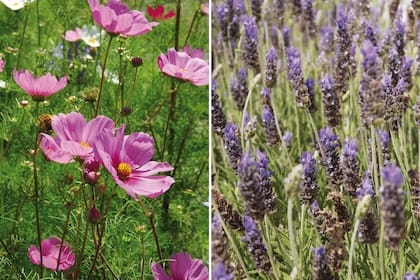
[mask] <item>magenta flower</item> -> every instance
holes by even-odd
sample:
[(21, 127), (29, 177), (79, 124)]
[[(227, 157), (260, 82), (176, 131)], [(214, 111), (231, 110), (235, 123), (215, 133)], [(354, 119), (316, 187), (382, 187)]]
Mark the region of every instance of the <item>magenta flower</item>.
[[(54, 271), (57, 269), (57, 265), (59, 254), (61, 242), (60, 238), (51, 237), (41, 242), (42, 252), (42, 261), (43, 267), (50, 269)], [(75, 261), (75, 255), (72, 251), (72, 249), (68, 244), (64, 243), (62, 248), (59, 263), (58, 270), (68, 270), (74, 265)], [(31, 245), (28, 250), (28, 256), (31, 262), (36, 265), (41, 265), (40, 251), (38, 247)]]
[(92, 13), (93, 19), (107, 32), (114, 35), (135, 36), (144, 34), (152, 30), (152, 27), (159, 24), (155, 22), (148, 22), (143, 13), (136, 10), (131, 10), (124, 4), (116, 0), (110, 0), (106, 6), (99, 4), (98, 0), (88, 0), (89, 5)]
[(82, 39), (82, 29), (78, 28), (74, 29), (76, 30), (70, 30), (66, 31), (64, 38), (67, 41), (74, 42), (78, 41)]
[(154, 139), (147, 134), (143, 133), (134, 133), (124, 137), (124, 132), (125, 126), (123, 125), (117, 132), (115, 137), (111, 130), (104, 130), (97, 138), (93, 148), (95, 157), (105, 168), (112, 176), (114, 181), (120, 186), (132, 197), (138, 201), (137, 195), (145, 196), (150, 198), (154, 198), (166, 192), (174, 182), (173, 178), (169, 176), (151, 176), (159, 172), (171, 171), (174, 168), (167, 163), (151, 161), (154, 153)]
[(42, 134), (40, 146), (47, 158), (52, 161), (59, 163), (68, 163), (73, 162), (75, 158), (79, 158), (85, 160), (89, 159), (93, 157), (93, 144), (94, 146), (96, 136), (105, 129), (112, 131), (114, 131), (114, 124), (112, 120), (103, 116), (99, 116), (87, 122), (83, 115), (77, 112), (72, 112), (66, 115), (61, 113), (57, 116), (52, 116), (52, 128), (56, 135), (54, 138), (47, 134)]
[(0, 58), (0, 73), (3, 72), (5, 64), (6, 64), (6, 62), (2, 60), (1, 56)]
[(165, 10), (163, 6), (161, 4), (154, 9), (153, 7), (149, 6), (147, 7), (147, 11), (149, 15), (153, 20), (157, 20), (161, 21), (169, 19), (175, 16), (175, 12), (173, 10), (169, 11), (165, 16)]
[(164, 74), (177, 78), (177, 79), (189, 81), (192, 85), (201, 86), (209, 84), (209, 67), (208, 63), (200, 58), (195, 57), (191, 57), (188, 53), (184, 52), (177, 52), (174, 48), (170, 48), (167, 54), (161, 54), (158, 58), (158, 65), (160, 69)]
[(209, 15), (209, 3), (207, 2), (203, 2), (205, 3), (201, 3), (200, 8), (201, 12), (206, 15)]
[(155, 280), (208, 280), (209, 276), (208, 269), (201, 260), (197, 259), (191, 259), (188, 253), (176, 253), (171, 256), (171, 261), (169, 265), (171, 273), (171, 277), (168, 276), (160, 264), (152, 262), (152, 273)]
[(32, 96), (32, 99), (36, 101), (44, 101), (46, 97), (54, 94), (63, 89), (67, 84), (67, 77), (65, 76), (58, 81), (56, 77), (51, 75), (49, 72), (45, 75), (38, 78), (33, 76), (28, 70), (18, 70), (14, 69), (13, 74), (15, 82), (27, 93)]

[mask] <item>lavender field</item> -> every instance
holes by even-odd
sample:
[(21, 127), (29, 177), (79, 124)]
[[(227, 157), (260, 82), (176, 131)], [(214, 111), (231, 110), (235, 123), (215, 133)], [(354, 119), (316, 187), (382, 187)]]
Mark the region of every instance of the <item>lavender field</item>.
[(316, 1), (308, 0), (288, 1), (227, 0), (212, 2), (212, 72), (211, 93), (212, 144), (212, 279), (417, 279), (420, 271), (420, 155), (420, 1)]

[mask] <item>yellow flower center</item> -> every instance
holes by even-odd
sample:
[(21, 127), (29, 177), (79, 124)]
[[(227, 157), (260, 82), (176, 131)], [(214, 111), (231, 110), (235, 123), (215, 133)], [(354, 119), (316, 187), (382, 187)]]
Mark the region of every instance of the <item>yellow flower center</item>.
[(88, 143), (84, 142), (80, 142), (80, 145), (86, 148), (90, 148), (90, 145)]
[(88, 42), (94, 44), (92, 43), (96, 43), (96, 40), (94, 38), (90, 38), (89, 37)]
[(20, 5), (21, 4), (17, 1), (15, 2), (14, 3), (13, 1), (12, 6), (16, 6), (16, 7)]
[(119, 163), (118, 167), (117, 168), (117, 172), (118, 176), (121, 180), (125, 180), (131, 173), (131, 167), (128, 163), (122, 162), (124, 163)]

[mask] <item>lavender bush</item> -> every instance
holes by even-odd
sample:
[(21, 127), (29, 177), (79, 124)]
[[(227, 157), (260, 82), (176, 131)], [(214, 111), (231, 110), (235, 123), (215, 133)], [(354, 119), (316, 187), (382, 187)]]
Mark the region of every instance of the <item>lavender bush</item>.
[[(228, 41), (220, 42), (213, 56), (213, 77), (218, 85), (217, 116), (226, 116), (226, 125), (224, 137), (216, 129), (212, 135), (213, 216), (217, 217), (225, 235), (216, 239), (219, 245), (223, 241), (223, 259), (214, 254), (212, 264), (218, 278), (252, 279), (417, 279), (419, 272), (419, 213), (420, 79), (418, 73), (420, 66), (420, 9), (418, 1), (267, 1), (235, 1), (241, 28), (235, 35), (236, 49), (232, 50)], [(213, 22), (214, 38), (225, 36), (225, 29), (238, 23), (233, 19), (229, 22)], [(241, 95), (230, 88), (238, 89), (238, 73), (247, 73), (243, 83), (247, 93)], [(216, 0), (213, 7), (227, 7), (230, 0)], [(219, 117), (213, 126), (221, 127)], [(214, 235), (220, 236), (220, 225)], [(252, 134), (249, 126), (252, 117)]]

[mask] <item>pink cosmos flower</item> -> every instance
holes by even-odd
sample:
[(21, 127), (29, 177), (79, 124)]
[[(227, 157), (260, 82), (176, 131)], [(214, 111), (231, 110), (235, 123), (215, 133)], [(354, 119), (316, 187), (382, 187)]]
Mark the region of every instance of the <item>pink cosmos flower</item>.
[(6, 64), (6, 62), (2, 60), (1, 56), (0, 58), (0, 73), (3, 72), (5, 64)]
[(114, 35), (135, 36), (144, 34), (152, 30), (152, 27), (159, 24), (155, 22), (148, 22), (143, 13), (136, 10), (131, 10), (124, 4), (116, 0), (110, 0), (106, 6), (99, 4), (98, 0), (88, 0), (89, 5), (92, 13), (93, 19), (109, 33)]
[(111, 130), (104, 130), (97, 138), (93, 148), (95, 157), (105, 168), (112, 176), (114, 181), (120, 186), (132, 197), (138, 201), (137, 195), (145, 196), (150, 198), (154, 198), (166, 192), (174, 182), (173, 178), (169, 176), (151, 176), (159, 172), (170, 171), (174, 169), (167, 163), (151, 161), (154, 153), (154, 139), (147, 134), (143, 133), (134, 133), (130, 135), (124, 136), (125, 124), (117, 132), (115, 137)]
[(206, 15), (209, 15), (209, 3), (207, 2), (203, 3), (201, 3), (200, 8), (202, 13)]
[(52, 128), (56, 135), (54, 138), (47, 134), (42, 134), (42, 138), (40, 144), (41, 148), (48, 159), (55, 162), (64, 164), (73, 162), (75, 158), (80, 158), (84, 160), (92, 159), (93, 155), (93, 146), (97, 135), (105, 129), (112, 131), (114, 131), (114, 124), (112, 120), (104, 116), (99, 116), (87, 122), (83, 115), (77, 112), (72, 112), (66, 115), (61, 113), (57, 116), (52, 116)]
[(164, 8), (162, 5), (160, 5), (155, 8), (157, 9), (153, 9), (153, 7), (149, 6), (147, 8), (148, 15), (154, 20), (158, 20), (160, 21), (169, 19), (175, 16), (175, 12), (173, 10), (169, 11), (165, 16), (164, 13), (165, 13)]
[(65, 34), (64, 39), (67, 41), (74, 42), (78, 41), (82, 39), (82, 30), (79, 28), (74, 29), (76, 30), (68, 30)]
[(32, 96), (32, 99), (36, 101), (44, 101), (46, 97), (54, 94), (63, 89), (67, 84), (67, 77), (65, 76), (58, 81), (56, 77), (51, 75), (49, 72), (45, 75), (38, 78), (33, 76), (28, 70), (18, 70), (14, 69), (13, 74), (15, 82), (27, 93)]
[[(42, 261), (43, 267), (50, 269), (54, 271), (57, 269), (57, 265), (61, 243), (61, 239), (55, 237), (51, 237), (41, 242), (42, 252)], [(74, 265), (75, 261), (75, 255), (72, 251), (72, 248), (68, 244), (64, 243), (61, 252), (59, 263), (58, 270), (68, 270)], [(31, 245), (28, 250), (28, 256), (31, 262), (36, 265), (41, 265), (40, 251), (38, 247)]]
[(167, 54), (161, 54), (158, 58), (158, 65), (161, 71), (165, 74), (176, 78), (181, 80), (185, 80), (189, 81), (192, 85), (201, 86), (209, 84), (209, 67), (208, 63), (200, 58), (192, 57), (185, 52), (177, 52), (174, 48), (170, 48)]
[(152, 273), (155, 280), (208, 280), (209, 276), (208, 269), (201, 260), (197, 259), (192, 260), (188, 253), (176, 253), (171, 256), (171, 261), (169, 265), (171, 273), (171, 277), (168, 276), (160, 264), (152, 263)]
[(183, 48), (183, 51), (187, 53), (190, 57), (194, 58), (194, 57), (202, 59), (204, 59), (204, 51), (201, 49), (194, 49), (188, 45)]

